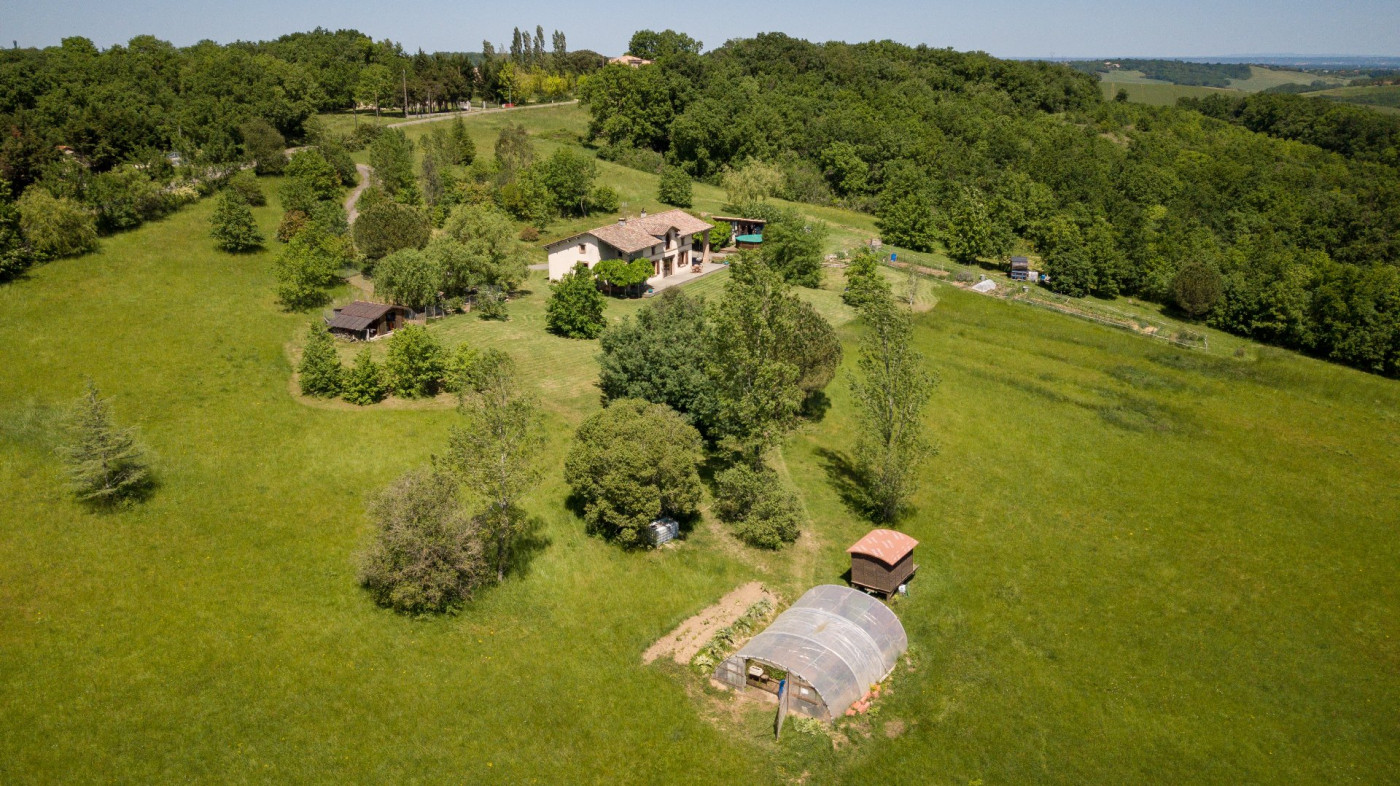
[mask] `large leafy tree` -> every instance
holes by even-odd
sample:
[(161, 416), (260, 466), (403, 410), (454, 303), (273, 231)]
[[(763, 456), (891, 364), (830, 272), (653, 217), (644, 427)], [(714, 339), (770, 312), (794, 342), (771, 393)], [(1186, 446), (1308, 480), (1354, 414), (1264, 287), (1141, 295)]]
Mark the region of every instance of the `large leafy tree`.
[(565, 479), (583, 503), (589, 529), (630, 548), (647, 544), (647, 524), (661, 516), (686, 518), (696, 514), (702, 491), (698, 470), (703, 455), (700, 434), (675, 411), (666, 406), (635, 399), (621, 399), (585, 420), (579, 427), (565, 464)]
[(275, 260), (274, 269), (277, 279), (277, 295), (283, 306), (293, 310), (302, 310), (323, 304), (327, 299), (326, 289), (337, 280), (339, 272), (348, 259), (344, 241), (314, 226), (310, 226), (292, 238)]
[(376, 136), (369, 149), (369, 162), (374, 171), (374, 180), (387, 195), (406, 204), (413, 204), (419, 200), (413, 160), (413, 142), (398, 128), (387, 128)]
[(961, 262), (973, 262), (979, 259), (993, 259), (1004, 255), (1009, 251), (1011, 240), (1010, 232), (994, 218), (982, 193), (975, 189), (969, 188), (963, 190), (954, 200), (946, 214), (943, 229), (943, 238), (950, 257)]
[(84, 254), (97, 248), (97, 232), (93, 213), (69, 198), (55, 198), (41, 186), (30, 186), (16, 203), (20, 227), (25, 240), (34, 257), (41, 260), (54, 259)]
[(461, 502), (457, 479), (449, 472), (436, 466), (411, 470), (371, 498), (368, 509), (375, 532), (371, 544), (360, 556), (360, 580), (379, 604), (406, 613), (442, 612), (456, 609), (471, 599), (475, 591), (492, 580), (479, 524), (468, 515)]
[(566, 274), (555, 285), (546, 306), (546, 326), (549, 332), (565, 337), (590, 339), (597, 338), (607, 324), (604, 315), (606, 303), (593, 274), (586, 264), (580, 262), (570, 273)]
[(780, 220), (768, 224), (765, 228), (763, 238), (763, 253), (770, 266), (779, 272), (789, 283), (811, 288), (820, 288), (822, 281), (822, 268), (825, 242), (828, 232), (826, 224), (819, 221), (807, 220), (794, 212), (785, 212)]
[(285, 139), (278, 130), (262, 118), (251, 118), (238, 127), (238, 131), (242, 141), (242, 151), (245, 159), (254, 163), (257, 173), (268, 175), (279, 174), (286, 168), (287, 160), (284, 155)]
[(581, 216), (588, 213), (589, 200), (598, 172), (598, 166), (595, 160), (576, 151), (571, 147), (563, 147), (535, 166), (540, 184), (549, 191), (556, 210), (561, 214)]
[(422, 249), (429, 242), (432, 232), (431, 221), (422, 208), (386, 201), (364, 210), (359, 215), (354, 225), (353, 234), (357, 250), (369, 260), (375, 261), (401, 249)]
[(687, 208), (691, 207), (693, 202), (692, 189), (692, 181), (683, 169), (674, 166), (670, 166), (663, 169), (660, 178), (658, 188), (658, 197), (659, 201), (676, 207)]
[(389, 347), (384, 366), (385, 375), (390, 389), (397, 395), (409, 398), (432, 396), (440, 390), (445, 371), (446, 354), (440, 342), (423, 326), (410, 324), (393, 332), (389, 340)]
[(420, 312), (439, 301), (439, 293), (443, 292), (444, 278), (441, 256), (410, 248), (394, 252), (377, 263), (374, 269), (375, 290), (377, 295)]
[(703, 340), (677, 340), (677, 336), (699, 338), (708, 334), (704, 302), (673, 288), (652, 299), (632, 317), (627, 317), (601, 334), (599, 387), (605, 402), (621, 399), (641, 399), (667, 405), (682, 414), (688, 422), (707, 432), (711, 429), (717, 408), (713, 381), (706, 371), (707, 347)]
[(529, 256), (524, 246), (519, 241), (509, 217), (492, 207), (481, 205), (462, 205), (453, 210), (444, 227), (446, 235), (462, 245), (464, 249), (461, 264), (475, 282), (491, 285), (507, 291), (514, 290), (524, 281), (528, 272)]
[(498, 580), (503, 579), (518, 540), (527, 532), (529, 521), (519, 506), (520, 499), (537, 485), (541, 473), (540, 459), (544, 444), (543, 420), (537, 402), (520, 389), (513, 365), (502, 364), (496, 367), (461, 404), (462, 423), (451, 430), (449, 440), (449, 462), (459, 475), (463, 484), (486, 508), (477, 517), (487, 549), (488, 562), (496, 572)]
[(925, 436), (922, 414), (937, 381), (926, 371), (924, 357), (912, 347), (912, 315), (887, 297), (874, 297), (863, 303), (862, 313), (867, 331), (860, 341), (859, 375), (851, 376), (852, 397), (861, 419), (856, 451), (858, 471), (863, 478), (870, 509), (878, 520), (892, 523), (914, 491), (925, 460), (932, 450)]
[(137, 440), (135, 429), (118, 426), (113, 419), (110, 404), (102, 397), (95, 383), (89, 381), (85, 393), (71, 408), (66, 425), (66, 431), (60, 452), (66, 464), (69, 488), (80, 501), (101, 507), (109, 507), (143, 499), (153, 490), (153, 479), (144, 449)]
[(753, 466), (760, 465), (764, 451), (778, 443), (795, 424), (806, 397), (829, 382), (840, 359), (840, 346), (828, 322), (792, 293), (780, 275), (756, 256), (734, 262), (724, 297), (712, 306), (708, 336), (709, 348), (707, 368), (716, 394), (718, 428)]
[(887, 198), (882, 202), (877, 219), (877, 224), (884, 242), (914, 250), (927, 252), (934, 250), (937, 240), (937, 227), (933, 200), (921, 190)]

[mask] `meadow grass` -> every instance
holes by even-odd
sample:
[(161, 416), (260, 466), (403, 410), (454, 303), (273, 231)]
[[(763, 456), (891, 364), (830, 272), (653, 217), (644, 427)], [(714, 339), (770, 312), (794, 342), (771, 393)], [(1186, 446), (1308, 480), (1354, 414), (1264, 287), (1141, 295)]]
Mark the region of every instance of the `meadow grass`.
[[(536, 276), (503, 324), (462, 316), (432, 323), (445, 342), (501, 346), (516, 355), (547, 410), (549, 471), (527, 504), (538, 528), (519, 568), (457, 616), (414, 620), (375, 607), (356, 582), (354, 556), (368, 535), (364, 498), (444, 447), (451, 408), (311, 407), (291, 394), (289, 352), (313, 315), (283, 313), (272, 299), (271, 251), (235, 257), (212, 250), (208, 201), (104, 242), (98, 254), (46, 264), (0, 289), (0, 618), (0, 780), (254, 781), (705, 782), (1386, 782), (1400, 769), (1400, 647), (1396, 515), (1400, 501), (1400, 387), (1398, 383), (1210, 332), (1210, 351), (1173, 350), (1140, 337), (921, 279), (915, 341), (941, 380), (926, 419), (941, 452), (921, 466), (922, 487), (900, 527), (921, 541), (911, 596), (894, 604), (913, 646), (876, 718), (841, 726), (849, 746), (791, 732), (773, 743), (768, 708), (736, 709), (683, 669), (639, 664), (647, 645), (742, 582), (758, 579), (790, 600), (814, 583), (842, 581), (848, 545), (871, 526), (853, 510), (849, 464), (858, 430), (847, 383), (862, 326), (839, 300), (840, 271), (804, 295), (836, 324), (848, 350), (824, 415), (798, 430), (774, 459), (812, 519), (798, 543), (777, 554), (746, 549), (707, 519), (678, 548), (627, 554), (589, 535), (567, 505), (560, 464), (574, 426), (597, 408), (595, 343), (542, 334), (543, 282)], [(161, 486), (150, 503), (114, 514), (91, 513), (66, 497), (56, 456), (57, 416), (91, 376), (151, 446)], [(726, 273), (690, 284), (691, 293), (720, 297)], [(269, 235), (279, 218), (275, 202), (254, 212)], [(610, 319), (643, 307), (638, 301), (609, 301)], [(622, 189), (629, 174), (604, 166), (604, 178)]]
[(1341, 102), (1368, 107), (1389, 114), (1400, 113), (1400, 85), (1384, 85), (1382, 86), (1363, 86), (1336, 88), (1309, 94)]

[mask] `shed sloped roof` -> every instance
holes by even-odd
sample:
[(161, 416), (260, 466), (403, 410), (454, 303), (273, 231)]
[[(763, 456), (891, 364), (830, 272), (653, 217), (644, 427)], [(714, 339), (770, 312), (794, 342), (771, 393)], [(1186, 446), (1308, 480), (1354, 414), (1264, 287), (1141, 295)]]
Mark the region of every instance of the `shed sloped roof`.
[(357, 331), (362, 330), (373, 324), (394, 307), (392, 305), (367, 302), (363, 301), (355, 301), (345, 307), (338, 309), (329, 324), (330, 327)]
[(907, 637), (897, 617), (881, 602), (859, 591), (837, 585), (821, 585), (811, 589), (738, 652), (736, 657), (759, 660), (799, 676), (814, 687), (834, 717), (839, 715), (863, 695), (868, 688), (888, 675), (907, 646)]
[(847, 549), (848, 553), (859, 554), (876, 558), (889, 565), (893, 565), (902, 559), (918, 545), (918, 541), (903, 533), (887, 529), (874, 529), (868, 533)]

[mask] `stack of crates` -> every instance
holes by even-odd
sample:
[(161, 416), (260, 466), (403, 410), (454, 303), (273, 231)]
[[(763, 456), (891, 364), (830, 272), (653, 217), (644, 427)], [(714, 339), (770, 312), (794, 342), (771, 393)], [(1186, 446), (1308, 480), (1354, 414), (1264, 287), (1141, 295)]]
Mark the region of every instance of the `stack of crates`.
[(658, 547), (663, 544), (678, 537), (679, 531), (679, 525), (676, 520), (669, 518), (663, 518), (653, 521), (649, 526), (652, 545)]

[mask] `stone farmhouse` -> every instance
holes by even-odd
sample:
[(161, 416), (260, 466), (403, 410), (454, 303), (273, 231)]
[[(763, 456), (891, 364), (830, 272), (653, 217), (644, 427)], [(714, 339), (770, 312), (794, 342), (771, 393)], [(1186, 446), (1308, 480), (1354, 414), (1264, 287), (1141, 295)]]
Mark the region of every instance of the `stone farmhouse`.
[(549, 280), (558, 281), (581, 261), (592, 268), (600, 261), (612, 259), (630, 260), (644, 258), (652, 262), (654, 273), (646, 284), (653, 285), (672, 275), (688, 271), (692, 266), (710, 262), (711, 251), (708, 233), (713, 225), (678, 209), (648, 216), (644, 210), (637, 218), (621, 218), (615, 223), (593, 229), (547, 244)]

